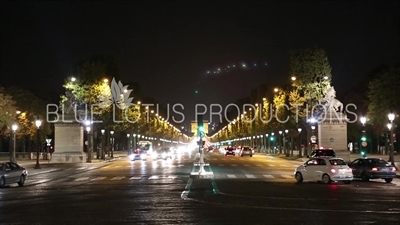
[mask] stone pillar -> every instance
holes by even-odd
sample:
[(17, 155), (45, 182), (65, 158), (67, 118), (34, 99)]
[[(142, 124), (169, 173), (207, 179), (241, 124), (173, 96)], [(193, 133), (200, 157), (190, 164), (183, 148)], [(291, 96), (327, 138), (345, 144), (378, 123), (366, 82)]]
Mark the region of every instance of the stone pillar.
[(74, 121), (69, 122), (58, 122), (54, 124), (55, 130), (55, 139), (54, 152), (52, 156), (51, 162), (60, 163), (67, 163), (86, 162), (86, 155), (83, 150), (84, 134), (84, 129), (81, 123)]
[(318, 120), (318, 141), (319, 147), (329, 148), (333, 148), (335, 150), (337, 157), (342, 158), (347, 162), (351, 161), (350, 160), (350, 153), (347, 148), (347, 119), (346, 115), (341, 112), (337, 112), (333, 110), (329, 110), (326, 112), (321, 114)]

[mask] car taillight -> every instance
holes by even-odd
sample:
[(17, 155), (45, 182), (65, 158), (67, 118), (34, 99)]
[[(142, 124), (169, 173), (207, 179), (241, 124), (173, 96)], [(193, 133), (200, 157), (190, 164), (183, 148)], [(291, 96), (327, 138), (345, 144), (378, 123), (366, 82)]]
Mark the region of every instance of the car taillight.
[(378, 169), (376, 168), (372, 168), (371, 171), (378, 171)]
[(396, 168), (394, 167), (392, 167), (392, 171), (395, 172), (396, 170)]
[(333, 173), (337, 172), (336, 171), (336, 170), (332, 168), (330, 171)]

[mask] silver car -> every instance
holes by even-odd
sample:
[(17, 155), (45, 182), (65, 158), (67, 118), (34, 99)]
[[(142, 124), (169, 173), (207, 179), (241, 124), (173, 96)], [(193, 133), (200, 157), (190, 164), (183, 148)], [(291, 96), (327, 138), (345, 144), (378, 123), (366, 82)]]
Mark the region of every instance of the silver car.
[(245, 146), (241, 148), (240, 155), (242, 157), (245, 155), (249, 155), (251, 158), (253, 155), (253, 151), (250, 147), (246, 146)]
[(28, 175), (28, 171), (24, 168), (15, 163), (11, 162), (2, 162), (4, 163), (0, 163), (0, 187), (4, 187), (4, 186), (9, 184), (16, 183), (20, 186), (23, 186)]

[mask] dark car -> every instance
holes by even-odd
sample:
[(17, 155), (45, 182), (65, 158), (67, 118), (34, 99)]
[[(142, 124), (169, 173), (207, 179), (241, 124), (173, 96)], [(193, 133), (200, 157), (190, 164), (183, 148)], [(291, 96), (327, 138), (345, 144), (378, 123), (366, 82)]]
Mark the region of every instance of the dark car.
[(240, 155), (242, 157), (245, 155), (249, 155), (251, 158), (253, 155), (253, 151), (250, 147), (246, 146), (242, 147), (241, 146)]
[(396, 168), (384, 160), (379, 158), (359, 158), (350, 163), (349, 167), (352, 169), (354, 178), (360, 178), (364, 181), (369, 181), (369, 179), (384, 179), (387, 183), (391, 183), (394, 177), (395, 179), (396, 175)]
[(336, 157), (336, 154), (334, 150), (332, 149), (325, 148), (321, 148), (319, 149), (313, 150), (308, 157), (308, 158), (325, 157)]
[(234, 155), (235, 157), (235, 154), (236, 148), (232, 147), (227, 147), (225, 150), (225, 156), (230, 155)]
[(20, 186), (23, 186), (28, 175), (28, 171), (23, 167), (22, 167), (16, 163), (12, 162), (4, 162), (0, 163), (0, 187), (3, 187), (8, 184), (16, 183)]

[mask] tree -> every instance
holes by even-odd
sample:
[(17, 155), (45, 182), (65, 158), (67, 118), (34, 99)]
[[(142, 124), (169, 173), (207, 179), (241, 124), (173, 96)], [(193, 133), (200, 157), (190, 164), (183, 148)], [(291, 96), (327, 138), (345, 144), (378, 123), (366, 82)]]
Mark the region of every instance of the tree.
[(371, 124), (382, 129), (378, 129), (375, 131), (381, 132), (384, 127), (388, 121), (387, 115), (391, 112), (398, 113), (400, 112), (400, 99), (397, 97), (400, 96), (400, 65), (383, 72), (370, 82), (368, 86), (368, 93), (367, 95), (370, 102), (368, 106), (368, 117)]
[(0, 114), (0, 125), (1, 131), (2, 133), (8, 129), (9, 127), (10, 129), (11, 124), (16, 121), (16, 116), (17, 108), (15, 104), (16, 104), (11, 95), (7, 94), (5, 90), (1, 85), (0, 87), (0, 109), (1, 107)]

